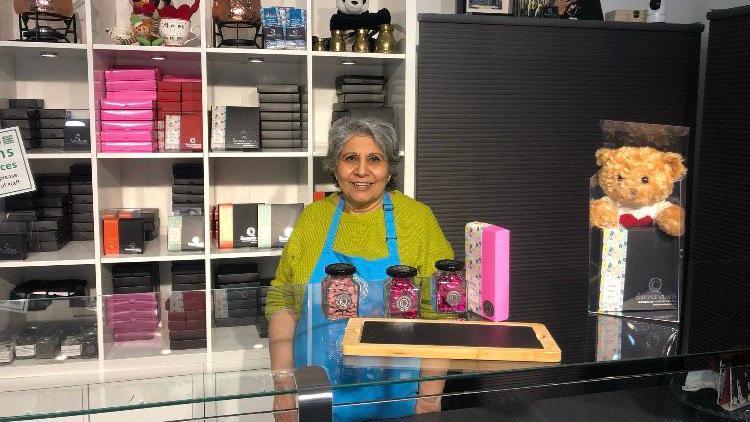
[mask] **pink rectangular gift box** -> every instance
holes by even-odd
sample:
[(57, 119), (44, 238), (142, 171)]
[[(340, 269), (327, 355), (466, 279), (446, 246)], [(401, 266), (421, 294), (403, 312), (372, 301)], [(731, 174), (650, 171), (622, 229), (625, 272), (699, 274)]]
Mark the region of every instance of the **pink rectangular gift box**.
[(120, 143), (123, 142), (155, 142), (155, 132), (151, 131), (141, 131), (129, 130), (119, 131), (121, 130), (114, 131), (106, 130), (101, 132), (101, 142), (105, 143), (116, 142)]
[(104, 121), (100, 123), (100, 130), (105, 131), (153, 131), (155, 127), (154, 121)]
[(132, 69), (113, 69), (105, 71), (105, 77), (106, 81), (124, 81), (147, 80), (156, 80), (160, 79), (161, 73), (159, 69), (153, 68), (145, 68), (139, 69), (136, 68)]
[(107, 319), (110, 321), (130, 321), (136, 319), (158, 319), (158, 311), (154, 306), (150, 309), (146, 310), (129, 309), (123, 310), (117, 310), (110, 308), (107, 309)]
[(157, 329), (159, 320), (156, 318), (152, 319), (142, 320), (118, 321), (108, 321), (110, 327), (114, 328), (115, 332), (142, 332), (153, 331)]
[(110, 100), (152, 100), (156, 101), (158, 97), (157, 95), (157, 91), (107, 91), (106, 98)]
[(158, 152), (158, 145), (154, 143), (150, 142), (117, 142), (113, 143), (101, 143), (101, 152)]
[(106, 81), (106, 91), (157, 91), (157, 80), (153, 80), (121, 81)]
[(123, 342), (143, 340), (151, 340), (154, 336), (154, 331), (148, 331), (144, 332), (114, 332), (114, 342)]
[(150, 110), (156, 108), (156, 102), (153, 100), (135, 99), (121, 100), (107, 99), (100, 101), (100, 108), (103, 110)]
[(466, 225), (466, 261), (467, 296), (469, 300), (469, 307), (471, 311), (491, 321), (506, 321), (509, 317), (509, 275), (510, 253), (510, 231), (501, 227), (484, 223), (473, 222)]
[(155, 110), (100, 110), (101, 121), (149, 121), (154, 120), (155, 114)]

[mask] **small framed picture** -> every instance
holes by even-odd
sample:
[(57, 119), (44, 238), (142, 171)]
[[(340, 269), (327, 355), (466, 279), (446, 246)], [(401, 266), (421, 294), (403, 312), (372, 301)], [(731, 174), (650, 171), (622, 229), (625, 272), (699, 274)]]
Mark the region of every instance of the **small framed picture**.
[(456, 0), (457, 14), (480, 14), (503, 15), (511, 15), (514, 13), (513, 6), (514, 0)]

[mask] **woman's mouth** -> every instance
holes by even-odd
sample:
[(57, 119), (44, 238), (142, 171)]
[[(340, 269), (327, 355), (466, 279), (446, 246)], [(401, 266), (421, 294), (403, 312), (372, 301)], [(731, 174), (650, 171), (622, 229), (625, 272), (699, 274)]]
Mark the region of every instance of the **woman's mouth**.
[(352, 182), (352, 184), (355, 188), (357, 190), (367, 190), (371, 187), (372, 183), (362, 182)]

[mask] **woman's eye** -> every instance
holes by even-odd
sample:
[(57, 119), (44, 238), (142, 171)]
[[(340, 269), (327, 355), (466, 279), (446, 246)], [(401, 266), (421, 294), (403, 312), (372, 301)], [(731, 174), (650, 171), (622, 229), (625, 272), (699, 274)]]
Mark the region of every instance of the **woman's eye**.
[(649, 182), (649, 178), (646, 176), (645, 176), (641, 178), (641, 180), (643, 184), (647, 184)]
[(370, 156), (370, 161), (374, 163), (377, 162), (379, 162), (381, 160), (380, 157), (376, 156), (372, 156), (371, 158)]
[(345, 161), (356, 161), (357, 159), (358, 158), (354, 155), (349, 155), (344, 158)]

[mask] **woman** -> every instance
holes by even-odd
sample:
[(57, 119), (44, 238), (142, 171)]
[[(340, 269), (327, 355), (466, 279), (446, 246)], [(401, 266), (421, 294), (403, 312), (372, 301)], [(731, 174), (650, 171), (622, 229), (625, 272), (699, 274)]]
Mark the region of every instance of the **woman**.
[[(382, 284), (387, 266), (402, 264), (418, 268), (418, 277), (427, 277), (435, 271), (434, 261), (453, 258), (453, 252), (434, 216), (428, 207), (394, 190), (399, 153), (396, 133), (391, 125), (380, 120), (343, 118), (333, 123), (329, 133), (329, 147), (324, 167), (334, 178), (342, 192), (307, 206), (300, 217), (282, 255), (267, 301), (266, 314), (269, 319), (271, 363), (277, 390), (293, 388), (292, 368), (313, 365), (325, 367), (332, 384), (354, 384), (395, 378), (414, 379), (420, 375), (418, 371), (359, 369), (346, 368), (342, 363), (340, 347), (346, 320), (329, 321), (322, 315), (320, 282), (325, 278), (324, 270), (327, 265), (342, 262), (354, 265), (360, 278), (366, 280), (366, 295), (360, 295), (360, 310), (370, 310), (365, 316), (382, 316)], [(419, 391), (420, 397), (442, 393), (443, 381), (340, 389), (334, 392), (334, 404), (412, 397)], [(440, 410), (439, 397), (416, 400), (403, 400), (397, 404), (358, 406), (335, 406), (334, 420), (364, 420), (378, 418), (395, 418), (411, 414)], [(294, 397), (280, 396), (275, 399), (275, 409), (291, 409), (295, 407)], [(422, 317), (431, 317), (428, 289), (423, 288), (421, 309)], [(422, 375), (432, 375), (422, 370)]]

